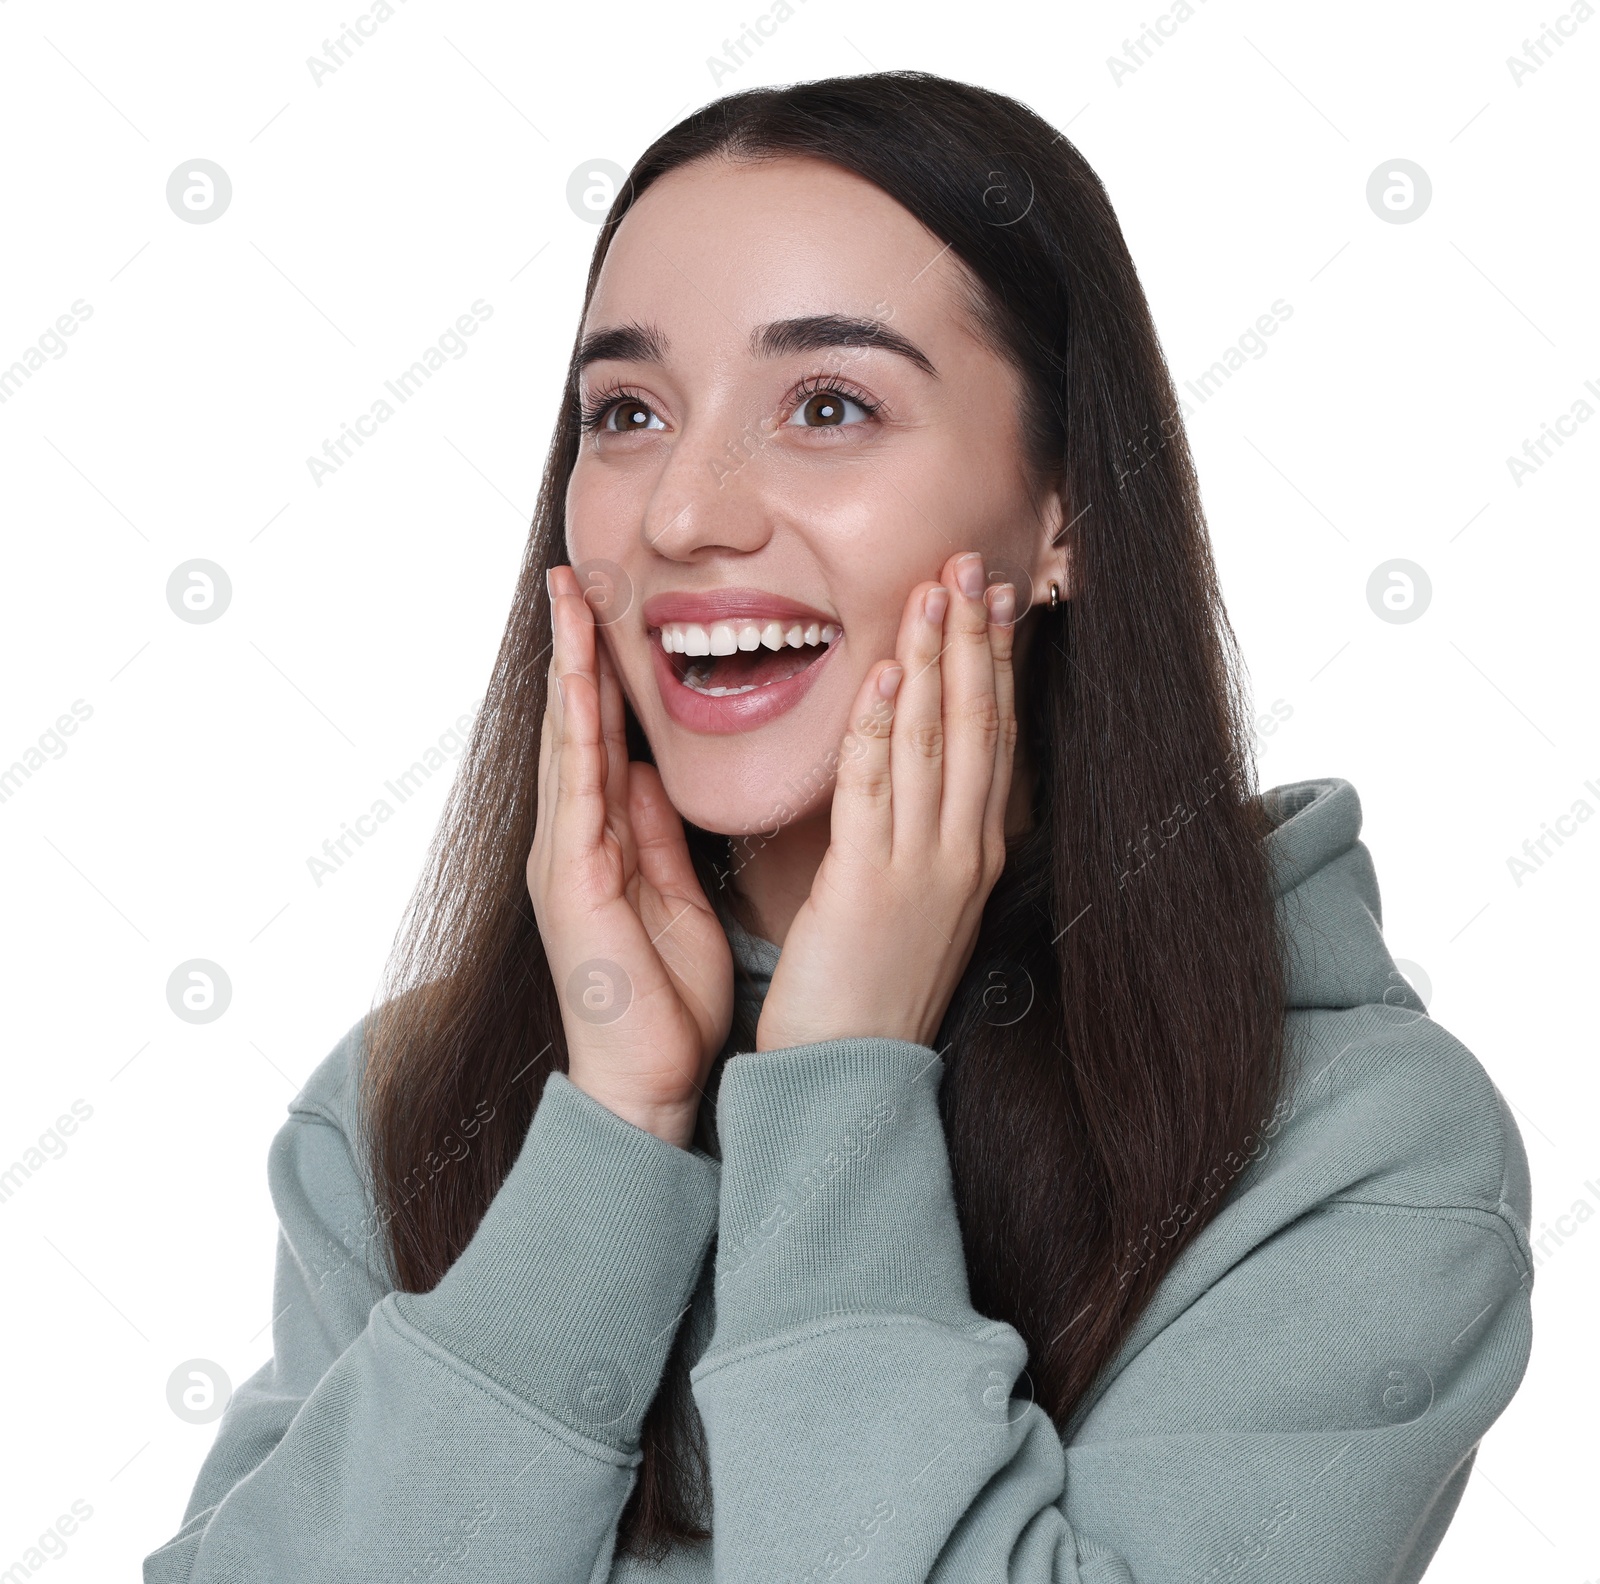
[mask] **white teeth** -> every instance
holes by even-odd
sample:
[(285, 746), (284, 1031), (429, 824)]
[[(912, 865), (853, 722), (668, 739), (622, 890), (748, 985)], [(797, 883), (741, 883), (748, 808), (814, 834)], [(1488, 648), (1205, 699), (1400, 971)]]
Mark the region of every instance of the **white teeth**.
[(771, 650), (833, 644), (843, 631), (836, 623), (804, 623), (769, 619), (764, 622), (756, 620), (724, 620), (706, 624), (691, 622), (667, 622), (659, 629), (659, 640), (665, 653), (690, 656), (723, 655), (765, 647)]

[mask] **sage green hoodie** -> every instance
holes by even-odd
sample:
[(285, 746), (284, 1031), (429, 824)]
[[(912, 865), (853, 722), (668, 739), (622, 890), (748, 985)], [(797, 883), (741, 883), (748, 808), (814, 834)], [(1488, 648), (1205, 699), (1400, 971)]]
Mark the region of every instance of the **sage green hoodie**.
[[(513, 1581), (757, 1584), (1220, 1584), (1237, 1579), (1405, 1584), (1420, 1577), (1457, 1506), (1479, 1443), (1521, 1382), (1530, 1350), (1530, 1186), (1521, 1138), (1502, 1098), (1472, 1054), (1430, 1019), (1387, 953), (1354, 787), (1329, 779), (1275, 789), (1270, 843), (1290, 971), (1290, 1081), (1255, 1155), (1233, 1163), (1221, 1210), (1181, 1253), (1123, 1345), (1060, 1432), (1026, 1396), (1025, 1343), (971, 1306), (937, 1096), (943, 1061), (931, 1048), (885, 1038), (850, 1038), (729, 1058), (716, 1101), (720, 1158), (668, 1144), (620, 1119), (557, 1073), (549, 1078), (517, 1161), (466, 1249), (432, 1292), (396, 1293), (384, 1275), (351, 1127), (363, 1043), (358, 1023), (313, 1073), (271, 1146), (267, 1171), (279, 1219), (273, 1356), (233, 1394), (176, 1536), (144, 1561), (145, 1584)], [(714, 1509), (710, 1541), (673, 1550), (659, 1568), (614, 1554), (615, 1526), (636, 1474), (639, 1430), (680, 1323), (689, 1327), (692, 1396), (707, 1435)], [(737, 930), (733, 945), (765, 986), (778, 950)]]

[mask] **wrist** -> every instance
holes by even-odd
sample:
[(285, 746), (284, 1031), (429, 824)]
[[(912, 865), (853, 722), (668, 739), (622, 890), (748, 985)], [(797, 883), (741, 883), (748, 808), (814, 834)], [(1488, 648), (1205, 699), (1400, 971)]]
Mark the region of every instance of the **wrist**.
[(894, 1026), (893, 1020), (878, 1018), (864, 1018), (854, 1022), (831, 1027), (819, 1024), (804, 1028), (788, 1028), (758, 1023), (754, 1044), (756, 1053), (821, 1044), (850, 1039), (879, 1039), (910, 1043), (931, 1044), (916, 1030)]
[(675, 1102), (659, 1102), (612, 1092), (604, 1084), (589, 1082), (581, 1075), (569, 1072), (568, 1077), (574, 1085), (623, 1120), (663, 1141), (687, 1150), (693, 1139), (698, 1111), (698, 1097), (691, 1101)]

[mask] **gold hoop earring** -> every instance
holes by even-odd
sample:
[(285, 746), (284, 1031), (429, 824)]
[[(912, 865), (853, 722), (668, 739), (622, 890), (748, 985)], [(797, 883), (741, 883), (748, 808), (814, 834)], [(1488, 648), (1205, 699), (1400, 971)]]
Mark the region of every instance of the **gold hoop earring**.
[(1052, 612), (1058, 610), (1060, 603), (1058, 583), (1053, 580), (1049, 582), (1050, 602), (1049, 607)]

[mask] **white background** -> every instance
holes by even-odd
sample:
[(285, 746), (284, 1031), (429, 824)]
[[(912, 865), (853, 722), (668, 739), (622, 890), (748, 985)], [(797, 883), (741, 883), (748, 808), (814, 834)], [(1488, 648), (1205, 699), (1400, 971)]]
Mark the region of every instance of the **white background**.
[[(1292, 316), (1189, 423), (1227, 596), (1262, 711), (1280, 699), (1290, 718), (1264, 745), (1264, 784), (1339, 774), (1360, 789), (1393, 952), (1427, 975), (1435, 1015), (1473, 1049), (1516, 1111), (1534, 1175), (1534, 1231), (1583, 1202), (1536, 1275), (1534, 1356), (1521, 1391), (1489, 1436), (1429, 1579), (1571, 1581), (1600, 1577), (1588, 1462), (1562, 1430), (1595, 1422), (1592, 1351), (1600, 1195), (1589, 984), (1600, 821), (1585, 823), (1518, 885), (1507, 860), (1580, 799), (1600, 811), (1600, 746), (1593, 705), (1597, 421), (1518, 483), (1506, 460), (1599, 382), (1592, 157), (1600, 17), (1518, 82), (1506, 62), (1563, 3), (1288, 6), (1200, 0), (1156, 54), (1118, 82), (1106, 62), (1168, 3), (956, 7), (801, 0), (755, 57), (716, 83), (708, 62), (763, 1), (557, 8), (409, 0), (320, 85), (306, 65), (363, 1), (147, 8), (0, 0), (0, 113), (4, 230), (0, 368), (82, 300), (93, 314), (0, 408), (5, 556), (0, 767), (23, 755), (79, 699), (93, 714), (0, 808), (7, 1023), (0, 1167), (19, 1157), (77, 1099), (93, 1114), (1, 1207), (6, 1423), (0, 1570), (78, 1498), (94, 1509), (49, 1577), (123, 1579), (174, 1530), (215, 1425), (190, 1426), (167, 1408), (167, 1379), (186, 1359), (216, 1360), (236, 1385), (268, 1358), (274, 1236), (264, 1154), (297, 1085), (367, 1007), (442, 801), (450, 765), (319, 887), (306, 861), (480, 699), (504, 620), (596, 232), (566, 201), (568, 176), (596, 158), (627, 166), (664, 127), (717, 93), (761, 83), (915, 66), (1013, 93), (1065, 128), (1109, 186), (1177, 378), (1194, 379), (1280, 298)], [(424, 389), (320, 487), (305, 462), (479, 298), (493, 315)], [(197, 1027), (168, 1010), (168, 976), (193, 957), (223, 964), (233, 987), (227, 1014)], [(183, 224), (165, 201), (169, 174), (200, 157), (227, 170), (233, 199), (212, 224)], [(199, 557), (227, 570), (233, 601), (213, 624), (179, 621), (164, 592), (173, 569)], [(1366, 601), (1368, 575), (1396, 557), (1426, 569), (1433, 600), (1415, 622), (1380, 621)], [(1429, 173), (1433, 200), (1412, 223), (1384, 223), (1366, 202), (1368, 175), (1398, 157)]]

